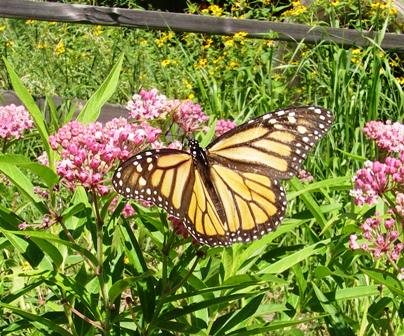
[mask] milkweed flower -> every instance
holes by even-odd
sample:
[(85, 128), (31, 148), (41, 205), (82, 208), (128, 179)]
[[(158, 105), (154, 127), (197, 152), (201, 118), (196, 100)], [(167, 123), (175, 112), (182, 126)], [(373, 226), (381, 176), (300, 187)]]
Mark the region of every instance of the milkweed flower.
[(178, 124), (181, 129), (183, 129), (186, 134), (191, 133), (201, 128), (203, 123), (207, 121), (209, 118), (202, 110), (201, 105), (194, 103), (190, 100), (171, 100), (170, 104), (173, 115), (173, 119), (176, 124)]
[(351, 249), (356, 250), (361, 249), (372, 254), (376, 260), (384, 256), (393, 261), (397, 261), (399, 258), (404, 246), (398, 239), (399, 235), (397, 221), (391, 217), (383, 218), (377, 215), (366, 219), (361, 226), (361, 230), (363, 242), (361, 243), (357, 242), (358, 236), (354, 234), (350, 236), (350, 240), (349, 245)]
[(349, 245), (351, 249), (361, 249), (372, 254), (376, 260), (384, 256), (392, 263), (398, 260), (404, 248), (403, 243), (399, 240), (400, 232), (403, 228), (404, 222), (404, 195), (401, 190), (404, 184), (404, 125), (399, 123), (372, 121), (367, 123), (363, 131), (367, 137), (375, 141), (380, 150), (386, 152), (387, 156), (381, 161), (366, 161), (363, 168), (359, 169), (353, 179), (354, 187), (350, 195), (354, 197), (354, 202), (359, 206), (376, 204), (381, 198), (389, 206), (384, 217), (377, 213), (363, 222), (360, 227), (361, 233), (361, 243), (359, 243), (359, 237), (355, 234), (350, 236)]
[(314, 179), (312, 175), (308, 172), (305, 170), (301, 169), (300, 171), (299, 169), (297, 176), (301, 182), (305, 182), (309, 183), (313, 181)]
[(147, 90), (141, 89), (140, 93), (132, 95), (132, 100), (128, 102), (127, 106), (126, 106), (129, 111), (129, 115), (136, 120), (149, 120), (158, 118), (165, 112), (167, 107), (168, 99), (165, 95), (159, 94), (158, 90), (154, 88), (155, 89)]
[(23, 135), (24, 131), (28, 130), (33, 128), (33, 121), (30, 115), (24, 106), (17, 106), (13, 104), (4, 106), (0, 106), (0, 138), (3, 138), (4, 140), (19, 139)]
[(363, 131), (367, 136), (369, 138), (376, 141), (377, 144), (380, 149), (390, 152), (404, 152), (404, 125), (397, 122), (393, 123), (390, 121), (385, 122), (377, 121), (369, 121), (365, 126)]
[(60, 128), (56, 134), (49, 137), (49, 142), (52, 148), (59, 153), (61, 159), (57, 164), (56, 168), (58, 175), (62, 177), (62, 182), (70, 189), (74, 189), (77, 185), (81, 185), (88, 189), (95, 189), (102, 195), (109, 193), (109, 187), (103, 184), (106, 174), (114, 167), (117, 160), (125, 160), (130, 157), (132, 153), (138, 151), (143, 147), (155, 141), (160, 134), (161, 130), (155, 128), (143, 122), (139, 125), (128, 123), (127, 119), (123, 118), (116, 118), (104, 125), (99, 122), (92, 123), (85, 125), (77, 121), (72, 121)]
[(234, 121), (230, 120), (220, 119), (221, 120), (217, 120), (215, 128), (215, 134), (217, 137), (223, 134), (236, 127), (236, 123)]

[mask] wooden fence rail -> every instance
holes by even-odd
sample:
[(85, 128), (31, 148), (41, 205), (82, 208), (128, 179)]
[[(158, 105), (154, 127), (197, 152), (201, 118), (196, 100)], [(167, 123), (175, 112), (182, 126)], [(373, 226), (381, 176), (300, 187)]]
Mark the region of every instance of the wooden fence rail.
[[(31, 1), (25, 0), (0, 0), (0, 17), (54, 21), (128, 27), (134, 28), (170, 30), (181, 32), (192, 32), (225, 35), (232, 35), (241, 31), (248, 33), (248, 37), (259, 38), (269, 38), (279, 40), (299, 42), (303, 40), (307, 43), (332, 42), (347, 46), (369, 46), (377, 36), (378, 32), (361, 32), (354, 30), (317, 26), (313, 27), (300, 24), (282, 23), (245, 19), (239, 19), (175, 13), (94, 6)], [(386, 50), (393, 50), (400, 53), (404, 53), (404, 34), (385, 33), (381, 42), (381, 47)]]

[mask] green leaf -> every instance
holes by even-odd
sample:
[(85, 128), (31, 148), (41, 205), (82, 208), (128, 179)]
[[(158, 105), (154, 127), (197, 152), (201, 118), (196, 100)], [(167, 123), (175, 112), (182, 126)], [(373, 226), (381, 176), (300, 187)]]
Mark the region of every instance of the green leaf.
[(19, 190), (23, 195), (30, 199), (35, 206), (43, 213), (47, 213), (48, 211), (44, 203), (42, 203), (40, 199), (33, 191), (34, 187), (31, 182), (29, 178), (15, 165), (11, 163), (2, 162), (0, 166), (0, 170)]
[(376, 282), (384, 285), (393, 293), (400, 296), (403, 300), (404, 296), (403, 286), (394, 274), (383, 271), (371, 269), (363, 269), (363, 272), (373, 279)]
[(41, 179), (48, 187), (50, 190), (57, 182), (58, 184), (59, 179), (58, 175), (52, 170), (48, 167), (36, 162), (33, 162), (26, 157), (22, 155), (16, 154), (0, 154), (0, 164), (6, 163), (10, 163), (15, 165), (21, 167), (28, 169), (36, 175), (41, 178)]
[(85, 105), (77, 117), (77, 120), (83, 123), (87, 123), (94, 122), (98, 119), (102, 107), (114, 93), (118, 84), (120, 74), (124, 57), (123, 53), (119, 58), (117, 63), (114, 66), (108, 76), (105, 80), (97, 90), (90, 98)]
[(376, 285), (371, 285), (367, 286), (360, 286), (345, 288), (338, 288), (335, 293), (335, 300), (344, 300), (355, 299), (361, 297), (372, 296), (381, 294), (380, 293), (380, 292)]
[[(287, 256), (263, 269), (262, 269), (260, 273), (281, 273), (290, 268), (296, 264), (308, 258), (321, 252), (325, 248), (324, 245), (326, 245), (331, 241), (328, 239), (316, 243), (307, 247), (306, 247), (299, 251)], [(321, 245), (321, 247), (317, 248), (318, 245)]]
[(27, 90), (7, 59), (3, 57), (3, 60), (6, 66), (10, 79), (12, 85), (14, 90), (19, 98), (23, 103), (31, 115), (34, 122), (42, 140), (42, 144), (46, 151), (49, 159), (50, 168), (54, 171), (54, 153), (50, 146), (48, 142), (48, 138), (49, 134), (45, 124), (44, 118), (40, 110), (36, 104), (34, 100)]
[[(300, 195), (300, 199), (301, 198), (316, 220), (317, 224), (323, 229), (326, 225), (327, 221), (322, 213), (320, 208), (319, 206), (312, 196), (310, 192), (305, 192), (301, 194)], [(297, 177), (293, 177), (289, 182), (295, 190), (299, 190), (304, 188), (304, 185), (299, 181)], [(326, 235), (328, 239), (330, 236), (330, 232), (326, 230)]]
[(114, 283), (109, 290), (109, 298), (111, 302), (113, 302), (120, 296), (122, 292), (128, 288), (133, 287), (135, 287), (139, 281), (151, 276), (151, 272), (147, 272), (139, 276), (133, 277), (128, 277), (124, 279), (122, 279)]
[(236, 313), (229, 319), (227, 321), (214, 335), (222, 335), (227, 331), (247, 320), (252, 316), (255, 314), (261, 303), (264, 296), (264, 294), (262, 294), (256, 297), (255, 297), (250, 301)]
[(234, 294), (203, 301), (201, 302), (191, 304), (182, 308), (176, 308), (166, 312), (162, 314), (159, 318), (159, 320), (170, 320), (202, 309), (216, 305), (224, 303), (228, 303), (235, 300), (239, 299), (253, 296), (259, 294), (263, 291), (258, 292), (244, 293)]
[(317, 191), (324, 188), (331, 190), (348, 190), (352, 188), (352, 178), (347, 176), (342, 177), (335, 177), (317, 182), (312, 183), (308, 184), (301, 184), (297, 190), (292, 192), (288, 192), (287, 197), (288, 201), (292, 200), (299, 196), (308, 192)]
[(47, 232), (35, 231), (14, 231), (4, 230), (0, 229), (3, 234), (11, 234), (19, 236), (27, 236), (52, 241), (59, 244), (64, 245), (78, 252), (83, 256), (84, 256), (94, 264), (92, 265), (97, 265), (97, 258), (86, 249), (80, 246), (69, 241), (63, 240)]
[(35, 326), (41, 325), (47, 328), (43, 328), (46, 330), (50, 329), (59, 335), (64, 336), (72, 336), (72, 334), (67, 331), (63, 328), (59, 326), (51, 320), (43, 317), (40, 315), (36, 315), (23, 310), (9, 304), (4, 303), (0, 301), (0, 307), (2, 307), (10, 310), (14, 313), (21, 316), (23, 318), (35, 323)]
[(265, 335), (271, 331), (283, 329), (297, 325), (315, 320), (324, 318), (327, 315), (318, 316), (311, 318), (301, 319), (286, 321), (277, 321), (263, 324), (259, 325), (255, 324), (253, 326), (239, 329), (225, 335), (227, 336), (236, 335), (241, 335), (245, 336), (252, 335)]

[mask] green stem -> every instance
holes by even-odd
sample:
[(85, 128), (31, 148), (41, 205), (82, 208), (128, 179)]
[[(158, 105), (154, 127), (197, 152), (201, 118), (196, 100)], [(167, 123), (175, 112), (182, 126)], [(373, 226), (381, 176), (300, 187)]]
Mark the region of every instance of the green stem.
[(96, 219), (96, 233), (97, 237), (96, 244), (96, 254), (98, 265), (96, 274), (98, 278), (100, 284), (101, 294), (102, 295), (105, 312), (105, 317), (103, 325), (104, 336), (110, 336), (110, 307), (108, 294), (107, 287), (105, 282), (104, 273), (104, 269), (103, 265), (104, 261), (103, 254), (104, 256), (103, 243), (103, 229), (104, 224), (103, 220), (100, 215), (97, 194), (93, 187), (92, 192), (94, 208)]

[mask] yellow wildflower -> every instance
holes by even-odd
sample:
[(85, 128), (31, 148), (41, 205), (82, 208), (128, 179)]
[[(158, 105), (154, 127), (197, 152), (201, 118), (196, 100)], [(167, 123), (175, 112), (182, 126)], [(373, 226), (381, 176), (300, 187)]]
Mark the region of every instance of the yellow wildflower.
[(55, 50), (56, 55), (59, 55), (64, 53), (65, 51), (65, 47), (63, 41), (58, 41), (60, 42), (56, 45)]
[(226, 37), (228, 36), (224, 37), (223, 38), (223, 42), (225, 47), (230, 47), (234, 46), (234, 42), (235, 43), (233, 38), (231, 37)]
[(168, 59), (164, 59), (161, 63), (163, 67), (167, 66), (172, 62)]
[(129, 264), (129, 258), (126, 256), (125, 256), (123, 261), (124, 263), (125, 264)]
[(28, 21), (27, 19), (25, 23), (29, 25), (33, 24), (37, 21), (30, 19)]
[(48, 25), (56, 25), (57, 23), (58, 22), (52, 21), (48, 21)]
[(269, 48), (270, 47), (274, 46), (274, 42), (275, 44), (274, 40), (268, 40), (267, 42), (266, 40), (266, 44)]
[(140, 46), (144, 46), (148, 45), (148, 41), (145, 39), (143, 39), (139, 42)]
[(389, 14), (395, 16), (393, 15), (397, 15), (398, 11), (397, 8), (393, 7), (392, 6), (389, 10)]
[(14, 42), (10, 40), (7, 40), (6, 43), (6, 47), (10, 47), (14, 45)]
[(96, 36), (98, 36), (102, 34), (102, 29), (103, 29), (101, 25), (97, 25), (96, 27), (95, 25), (94, 34)]
[(292, 1), (292, 9), (290, 9), (286, 11), (281, 15), (286, 16), (298, 16), (303, 13), (307, 11), (307, 7), (306, 6), (301, 4), (300, 1)]
[(230, 60), (229, 67), (232, 69), (237, 68), (239, 65), (239, 63), (233, 60), (231, 62)]
[(6, 28), (6, 26), (4, 25), (0, 25), (0, 32), (4, 31)]
[(187, 79), (183, 79), (183, 84), (186, 89), (192, 89), (192, 85)]
[(351, 51), (352, 55), (358, 55), (362, 53), (362, 49), (360, 48), (356, 48)]
[(46, 43), (44, 42), (40, 42), (37, 44), (37, 48), (40, 49), (46, 49), (48, 47)]
[(193, 100), (195, 96), (193, 93), (190, 93), (187, 97), (188, 100)]
[(207, 59), (205, 58), (201, 58), (198, 60), (197, 67), (198, 67), (202, 68), (207, 66)]
[(339, 5), (340, 4), (340, 0), (333, 0), (331, 3), (331, 5), (335, 7)]
[(272, 0), (262, 0), (263, 5), (269, 5), (271, 1)]
[(204, 41), (204, 45), (203, 48), (207, 49), (212, 45), (213, 41), (211, 38), (209, 38)]
[(217, 5), (210, 5), (208, 8), (210, 12), (211, 12), (213, 16), (221, 16), (223, 12), (223, 9), (221, 8)]
[(396, 78), (398, 82), (400, 85), (404, 85), (404, 77), (400, 77)]
[(245, 38), (248, 34), (247, 32), (240, 31), (242, 32), (238, 32), (234, 34), (234, 38), (237, 39), (241, 39)]

